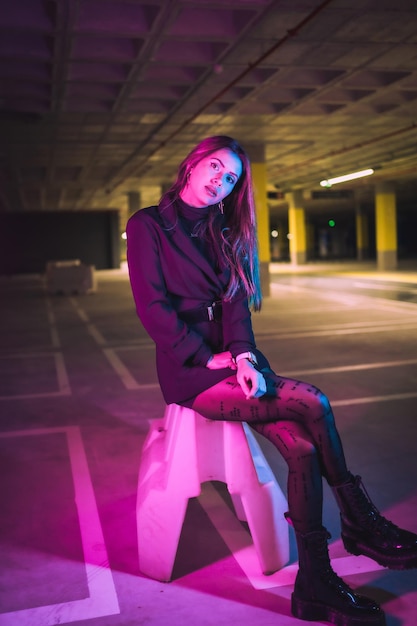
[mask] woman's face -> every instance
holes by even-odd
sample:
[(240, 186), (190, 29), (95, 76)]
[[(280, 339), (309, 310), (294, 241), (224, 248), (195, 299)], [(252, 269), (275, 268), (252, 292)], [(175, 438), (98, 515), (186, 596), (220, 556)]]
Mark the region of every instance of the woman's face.
[(204, 158), (193, 167), (191, 171), (186, 184), (180, 194), (183, 201), (192, 206), (201, 208), (221, 202), (227, 196), (231, 193), (238, 180), (242, 173), (242, 163), (239, 157), (233, 151), (227, 149), (221, 149)]

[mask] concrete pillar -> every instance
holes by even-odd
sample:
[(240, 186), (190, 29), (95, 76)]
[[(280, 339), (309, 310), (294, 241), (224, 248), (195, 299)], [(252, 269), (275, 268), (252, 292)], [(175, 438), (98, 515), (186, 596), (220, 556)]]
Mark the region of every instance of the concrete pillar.
[(164, 194), (172, 187), (173, 181), (169, 181), (171, 182), (165, 182), (161, 183), (160, 190), (160, 195), (162, 196)]
[(356, 222), (356, 242), (357, 260), (363, 260), (369, 258), (369, 228), (368, 219), (360, 205), (357, 205), (356, 208), (355, 218)]
[(271, 258), (270, 253), (270, 231), (269, 208), (267, 202), (267, 176), (264, 145), (253, 145), (245, 146), (251, 161), (251, 167), (254, 190), (254, 196), (256, 208), (257, 220), (257, 230), (259, 251), (260, 273), (262, 292), (264, 297), (270, 296), (270, 269), (269, 267)]
[(130, 191), (127, 193), (128, 207), (128, 213), (129, 217), (132, 215), (141, 208), (140, 205), (141, 200), (140, 193), (137, 191)]
[(287, 195), (289, 206), (289, 239), (290, 259), (292, 264), (297, 265), (306, 263), (307, 257), (307, 241), (305, 215), (305, 211), (303, 207), (303, 198), (302, 191), (298, 190)]
[(140, 190), (141, 202), (141, 208), (150, 207), (148, 206), (158, 205), (162, 194), (162, 185), (147, 185), (145, 186), (141, 186)]
[(375, 200), (376, 222), (377, 267), (381, 270), (393, 270), (397, 268), (397, 229), (396, 198), (394, 184), (386, 181), (376, 186)]

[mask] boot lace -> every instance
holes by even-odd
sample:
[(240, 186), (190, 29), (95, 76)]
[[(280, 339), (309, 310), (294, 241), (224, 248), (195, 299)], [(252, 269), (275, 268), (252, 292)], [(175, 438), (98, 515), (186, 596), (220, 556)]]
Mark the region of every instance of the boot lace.
[(359, 515), (365, 520), (367, 524), (371, 526), (373, 531), (382, 535), (386, 535), (397, 531), (398, 527), (390, 521), (385, 518), (374, 504), (371, 499), (362, 480), (361, 476), (355, 476), (352, 491), (358, 510)]
[(314, 553), (318, 564), (321, 577), (335, 589), (339, 593), (343, 592), (354, 595), (353, 591), (345, 581), (336, 574), (331, 565), (328, 549), (327, 540), (331, 538), (331, 534), (326, 531), (326, 542), (323, 542), (319, 537), (314, 544)]

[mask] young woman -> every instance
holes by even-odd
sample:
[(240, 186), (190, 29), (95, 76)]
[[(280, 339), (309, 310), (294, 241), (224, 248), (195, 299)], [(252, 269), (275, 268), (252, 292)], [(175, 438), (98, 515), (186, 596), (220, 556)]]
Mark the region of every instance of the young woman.
[(357, 555), (363, 554), (389, 568), (402, 569), (417, 567), (417, 535), (399, 528), (381, 516), (363, 489), (360, 477), (349, 472), (329, 401), (321, 391), (312, 385), (275, 374), (264, 355), (257, 349), (252, 329), (250, 309), (259, 310), (261, 306), (254, 207), (249, 159), (235, 139), (225, 136), (205, 138), (180, 164), (176, 181), (156, 206), (141, 210), (130, 218), (127, 229), (130, 280), (139, 318), (156, 345), (157, 368), (160, 385), (166, 402), (189, 406), (209, 419), (245, 421), (274, 444), (288, 464), (288, 520), (294, 528), (299, 553), (299, 568), (292, 597), (292, 615), (307, 620), (325, 620), (340, 626), (384, 625), (384, 613), (374, 601), (354, 593), (332, 570), (327, 547), (329, 535), (322, 523), (322, 478), (332, 487), (341, 512), (342, 538), (347, 551)]

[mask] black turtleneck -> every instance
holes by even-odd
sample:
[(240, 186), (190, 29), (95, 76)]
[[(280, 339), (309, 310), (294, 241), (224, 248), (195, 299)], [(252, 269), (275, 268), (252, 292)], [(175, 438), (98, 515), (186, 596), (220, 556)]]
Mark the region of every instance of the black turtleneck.
[(191, 235), (199, 223), (207, 219), (211, 206), (203, 207), (194, 207), (187, 204), (180, 198), (177, 201), (177, 208), (180, 221), (189, 236), (193, 236)]
[(205, 207), (194, 207), (186, 204), (180, 197), (176, 202), (179, 221), (186, 234), (190, 237), (194, 244), (201, 254), (205, 256), (212, 265), (218, 275), (224, 271), (224, 267), (220, 268), (219, 259), (212, 243), (206, 236), (196, 234), (199, 224), (203, 223), (208, 217), (210, 210), (212, 210), (212, 205)]

